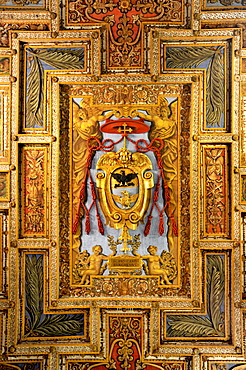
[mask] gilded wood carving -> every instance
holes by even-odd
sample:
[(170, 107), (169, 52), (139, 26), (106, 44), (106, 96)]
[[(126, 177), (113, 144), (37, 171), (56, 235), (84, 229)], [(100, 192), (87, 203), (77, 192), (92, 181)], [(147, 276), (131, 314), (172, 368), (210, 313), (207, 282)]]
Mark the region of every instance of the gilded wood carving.
[(246, 282), (246, 234), (245, 57), (245, 1), (124, 0), (96, 1), (92, 0), (42, 1), (2, 0), (1, 4), (0, 43), (0, 348), (0, 369), (39, 370), (140, 369), (153, 370), (219, 370), (244, 369), (246, 365), (244, 342)]

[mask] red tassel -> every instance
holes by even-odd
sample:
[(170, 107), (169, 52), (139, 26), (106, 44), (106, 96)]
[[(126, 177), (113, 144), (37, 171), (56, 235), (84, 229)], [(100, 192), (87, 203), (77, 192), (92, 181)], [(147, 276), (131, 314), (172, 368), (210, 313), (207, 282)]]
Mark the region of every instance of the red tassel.
[(84, 196), (86, 184), (86, 178), (85, 180), (82, 184), (81, 190), (80, 193), (80, 198), (82, 201)]
[(165, 201), (168, 202), (170, 201), (170, 195), (168, 187), (164, 182), (164, 187)]
[(163, 210), (163, 211), (169, 208), (170, 204), (169, 200), (168, 202), (166, 202), (164, 207)]
[(83, 180), (80, 192), (80, 199), (83, 200), (85, 193), (86, 186), (87, 182), (88, 174), (90, 174), (90, 172), (88, 168), (86, 170), (84, 181)]
[(90, 151), (88, 156), (87, 159), (86, 167), (89, 169), (91, 167), (92, 159), (92, 151)]
[(159, 228), (158, 231), (160, 235), (163, 235), (164, 231), (164, 225), (163, 218), (163, 214), (160, 214)]
[(88, 211), (86, 214), (86, 215), (85, 230), (88, 236), (88, 233), (89, 235), (91, 229), (90, 226), (90, 215)]
[(156, 190), (155, 188), (153, 199), (153, 200), (155, 204), (158, 200), (159, 194), (159, 191), (160, 185), (159, 180), (156, 185)]
[(171, 217), (172, 225), (172, 230), (174, 235), (177, 236), (178, 236), (178, 230), (177, 225), (174, 219), (174, 215), (172, 213)]
[(148, 220), (146, 224), (144, 232), (144, 236), (147, 236), (149, 234), (151, 225), (151, 221), (153, 217), (150, 215), (148, 216)]
[(91, 192), (93, 201), (95, 201), (97, 198), (96, 192), (95, 188), (94, 183), (91, 177), (90, 176), (90, 180)]
[[(74, 224), (73, 222), (72, 233), (74, 234), (76, 233), (80, 216), (81, 200), (83, 203), (83, 201), (85, 197), (85, 192), (87, 181), (88, 174), (90, 166), (91, 166), (92, 156), (91, 152), (90, 152), (88, 157), (86, 166), (87, 168), (84, 181), (83, 180), (82, 184), (79, 197), (80, 200), (78, 206), (77, 212), (76, 214)], [(86, 230), (89, 230), (89, 232), (87, 232), (87, 234), (90, 232), (90, 220), (86, 220)]]
[(158, 151), (156, 152), (157, 158), (157, 162), (159, 170), (160, 169), (162, 169), (163, 165), (162, 167), (162, 162), (161, 158), (160, 151)]
[(96, 218), (97, 216), (98, 224), (98, 229), (102, 236), (103, 234), (104, 236), (104, 229), (103, 224), (100, 217), (99, 213), (97, 213)]
[(81, 201), (83, 201), (85, 186), (85, 180), (82, 185), (82, 187), (80, 193), (78, 206), (77, 211), (75, 218), (75, 220), (73, 224), (72, 233), (75, 234), (77, 230), (79, 220), (80, 216)]

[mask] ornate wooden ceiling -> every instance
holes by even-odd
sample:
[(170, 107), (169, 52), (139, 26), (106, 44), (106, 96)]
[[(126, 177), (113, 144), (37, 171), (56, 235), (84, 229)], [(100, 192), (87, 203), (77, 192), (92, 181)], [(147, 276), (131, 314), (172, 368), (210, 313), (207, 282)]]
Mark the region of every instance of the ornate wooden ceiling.
[(109, 0), (33, 0), (0, 0), (0, 243), (0, 369), (43, 370), (88, 370), (92, 369), (153, 370), (215, 370), (246, 369), (245, 347), (246, 273), (246, 6), (245, 0)]

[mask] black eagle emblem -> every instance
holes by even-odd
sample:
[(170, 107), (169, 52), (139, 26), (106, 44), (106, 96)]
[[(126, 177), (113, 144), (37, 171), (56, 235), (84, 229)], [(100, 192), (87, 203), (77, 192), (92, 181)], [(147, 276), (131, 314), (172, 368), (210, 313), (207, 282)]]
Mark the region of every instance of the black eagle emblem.
[(132, 182), (131, 181), (137, 177), (137, 174), (133, 173), (126, 174), (124, 170), (121, 170), (121, 173), (112, 173), (112, 177), (119, 183), (114, 185), (115, 188), (129, 186), (134, 186), (134, 183)]

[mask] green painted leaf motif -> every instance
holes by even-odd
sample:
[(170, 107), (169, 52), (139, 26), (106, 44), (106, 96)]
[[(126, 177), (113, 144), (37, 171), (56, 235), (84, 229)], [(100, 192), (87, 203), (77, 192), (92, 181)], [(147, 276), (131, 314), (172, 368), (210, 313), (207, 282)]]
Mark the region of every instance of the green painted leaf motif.
[(213, 127), (217, 125), (221, 127), (221, 117), (224, 110), (224, 91), (225, 81), (224, 74), (223, 55), (220, 53), (221, 47), (218, 47), (217, 51), (210, 60), (209, 65), (207, 71), (207, 80), (206, 87), (207, 99), (206, 103), (207, 113), (207, 124)]
[(43, 68), (38, 58), (34, 56), (32, 59), (31, 66), (27, 81), (28, 85), (27, 93), (26, 114), (26, 126), (32, 128), (36, 126), (43, 127)]
[(36, 126), (41, 127), (44, 125), (43, 120), (43, 80), (44, 70), (41, 61), (56, 69), (82, 69), (84, 66), (84, 48), (70, 49), (60, 49), (26, 49), (31, 56), (31, 66), (27, 81), (28, 85), (27, 94), (27, 100), (26, 109), (27, 113), (26, 120), (26, 127), (33, 128)]
[(215, 52), (215, 48), (197, 47), (185, 47), (181, 48), (172, 48), (168, 49), (167, 54), (167, 67), (169, 68), (180, 69), (185, 69), (194, 67), (198, 67), (201, 63), (207, 60), (213, 56)]
[(217, 330), (219, 330), (219, 325), (221, 322), (221, 307), (223, 302), (224, 294), (225, 283), (224, 260), (219, 256), (208, 256), (207, 263), (207, 310), (213, 324), (213, 327)]
[(21, 368), (19, 366), (13, 365), (6, 363), (0, 363), (0, 370), (17, 370), (15, 369), (21, 370)]
[(216, 336), (217, 334), (212, 325), (209, 319), (197, 316), (190, 316), (175, 315), (171, 316), (168, 316), (168, 323), (170, 326), (167, 331), (167, 337), (173, 336), (186, 337), (186, 336), (190, 337), (195, 336)]
[(37, 324), (40, 320), (43, 310), (43, 268), (42, 264), (43, 260), (43, 256), (36, 257), (36, 255), (31, 256), (27, 255), (26, 258), (26, 277), (25, 275), (26, 281), (26, 309), (30, 316), (30, 329), (32, 330)]
[(43, 256), (39, 256), (33, 255), (31, 256), (27, 255), (26, 258), (26, 309), (30, 317), (30, 332), (25, 334), (28, 336), (33, 334), (43, 336), (69, 336), (78, 334), (83, 330), (84, 320), (84, 314), (72, 314), (44, 315), (43, 319), (41, 320), (43, 312)]
[(58, 69), (82, 69), (84, 65), (84, 48), (77, 49), (40, 49), (34, 50), (28, 49), (28, 52), (52, 67)]
[(209, 127), (221, 126), (221, 118), (224, 111), (224, 97), (225, 93), (224, 91), (225, 81), (223, 60), (224, 58), (222, 52), (223, 46), (219, 46), (215, 49), (214, 47), (194, 47), (172, 48), (168, 49), (167, 54), (167, 68), (184, 69), (198, 67), (203, 62), (210, 58), (207, 70), (206, 89), (206, 101), (207, 123)]
[(207, 313), (210, 318), (191, 315), (173, 315), (167, 316), (169, 327), (167, 331), (167, 336), (172, 337), (188, 337), (211, 336), (222, 336), (224, 333), (221, 328), (221, 318), (222, 314), (221, 309), (224, 297), (225, 282), (224, 259), (219, 256), (207, 256)]
[(81, 332), (83, 328), (83, 314), (65, 315), (55, 315), (53, 316), (47, 315), (41, 323), (36, 327), (34, 331), (42, 336), (68, 336), (75, 335)]

